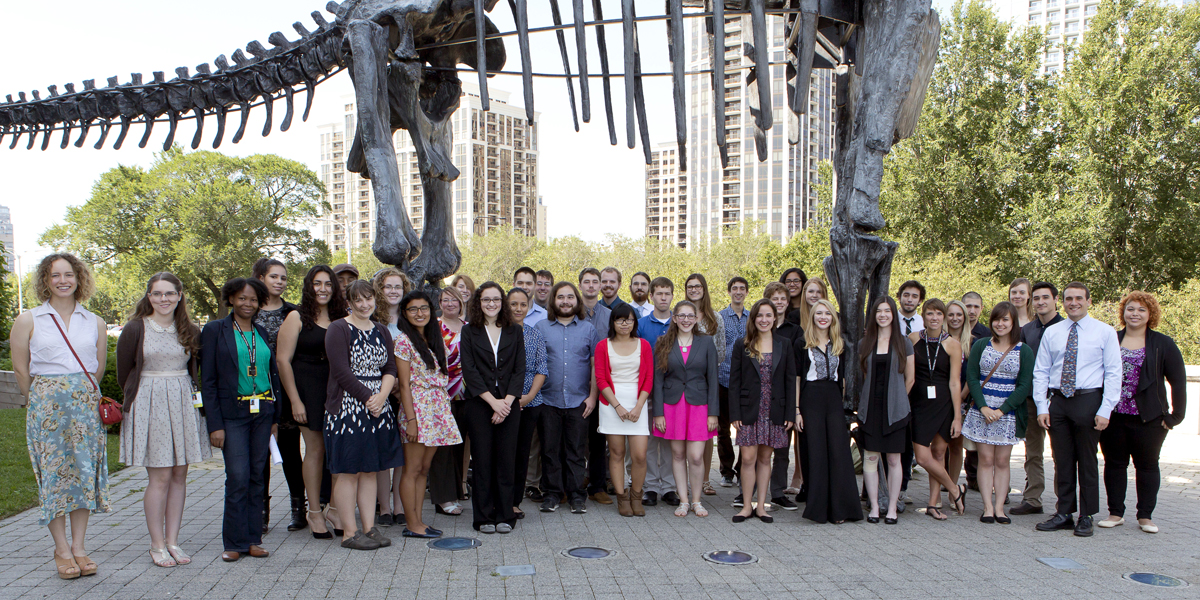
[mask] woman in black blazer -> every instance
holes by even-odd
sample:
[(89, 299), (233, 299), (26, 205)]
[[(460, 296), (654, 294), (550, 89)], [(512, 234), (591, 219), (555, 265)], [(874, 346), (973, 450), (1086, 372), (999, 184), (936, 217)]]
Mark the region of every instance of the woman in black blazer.
[[(698, 315), (697, 307), (691, 301), (681, 301), (676, 305), (668, 330), (656, 341), (653, 395), (654, 411), (654, 435), (671, 441), (672, 469), (680, 499), (691, 499), (690, 503), (682, 502), (675, 512), (676, 517), (685, 517), (689, 509), (702, 518), (709, 514), (700, 501), (703, 481), (707, 466), (704, 462), (704, 446), (716, 433), (719, 412), (718, 361), (716, 346), (711, 336), (699, 334), (696, 330)], [(692, 483), (689, 497), (689, 475)]]
[(267, 286), (256, 279), (235, 278), (226, 283), (222, 290), (222, 301), (231, 309), (228, 317), (208, 323), (201, 332), (201, 378), (202, 396), (211, 444), (223, 450), (226, 478), (223, 526), (224, 561), (233, 562), (245, 554), (263, 558), (269, 553), (261, 547), (265, 489), (263, 475), (269, 456), (269, 439), (279, 423), (279, 413), (276, 407), (280, 385), (274, 354), (267, 344), (268, 333), (254, 322), (255, 315), (268, 298)]
[[(729, 397), (730, 420), (737, 432), (736, 444), (741, 448), (741, 475), (743, 498), (747, 499), (742, 510), (732, 518), (733, 522), (740, 523), (753, 514), (767, 524), (774, 520), (765, 513), (765, 505), (769, 498), (771, 459), (774, 449), (787, 449), (790, 432), (797, 417), (796, 390), (796, 366), (792, 356), (792, 340), (776, 334), (777, 311), (768, 299), (755, 302), (749, 313), (746, 338), (735, 341), (731, 358)], [(757, 511), (750, 499), (757, 488)]]
[[(1157, 533), (1159, 529), (1151, 519), (1160, 485), (1159, 454), (1168, 431), (1181, 422), (1185, 414), (1187, 385), (1185, 367), (1181, 353), (1173, 339), (1155, 330), (1161, 317), (1161, 310), (1155, 298), (1146, 292), (1132, 291), (1121, 300), (1119, 318), (1124, 327), (1118, 334), (1124, 369), (1120, 399), (1112, 413), (1108, 427), (1101, 432), (1099, 443), (1105, 459), (1104, 478), (1109, 514), (1098, 526), (1108, 528), (1123, 524), (1128, 466), (1131, 458), (1135, 468), (1135, 487), (1137, 495), (1137, 518), (1140, 529), (1148, 533)], [(1167, 381), (1171, 386), (1170, 399), (1166, 390)]]
[(513, 505), (516, 451), (520, 420), (519, 400), (523, 390), (526, 358), (523, 331), (521, 323), (514, 323), (502, 289), (496, 282), (488, 281), (481, 285), (472, 295), (467, 307), (467, 323), (461, 330), (460, 354), (467, 399), (464, 409), (466, 429), (471, 440), (473, 527), (484, 533), (510, 533), (516, 521)]

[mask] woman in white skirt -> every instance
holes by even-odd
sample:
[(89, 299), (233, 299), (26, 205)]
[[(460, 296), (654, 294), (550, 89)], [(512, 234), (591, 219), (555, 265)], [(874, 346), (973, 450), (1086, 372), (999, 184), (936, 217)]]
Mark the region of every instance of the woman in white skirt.
[(180, 280), (172, 274), (160, 271), (149, 279), (145, 296), (141, 298), (118, 340), (117, 353), (118, 382), (124, 390), (123, 410), (127, 413), (121, 427), (120, 460), (127, 465), (146, 467), (149, 480), (144, 495), (143, 505), (151, 540), (150, 555), (155, 565), (165, 567), (188, 564), (191, 558), (177, 545), (185, 502), (188, 465), (211, 458), (211, 449), (205, 420), (201, 417), (193, 383), (199, 351), (199, 330), (190, 319)]
[[(609, 323), (608, 337), (597, 344), (595, 355), (595, 379), (600, 394), (598, 431), (607, 437), (610, 476), (617, 496), (618, 511), (623, 516), (645, 516), (641, 501), (647, 466), (646, 458), (649, 436), (649, 418), (645, 407), (653, 385), (653, 352), (648, 342), (637, 335), (637, 317), (631, 304), (619, 304), (612, 312)], [(625, 457), (627, 440), (631, 459), (631, 489), (625, 489)]]
[(985, 523), (1011, 524), (1011, 520), (1004, 512), (1004, 500), (1008, 494), (1010, 483), (1010, 459), (1012, 447), (1024, 440), (1027, 419), (1026, 402), (1031, 393), (1034, 356), (1030, 348), (1021, 342), (1017, 308), (1009, 302), (1001, 302), (993, 308), (988, 322), (993, 337), (977, 340), (972, 348), (967, 363), (967, 381), (972, 402), (963, 424), (962, 435), (976, 444), (979, 455), (978, 482), (985, 507), (979, 521)]

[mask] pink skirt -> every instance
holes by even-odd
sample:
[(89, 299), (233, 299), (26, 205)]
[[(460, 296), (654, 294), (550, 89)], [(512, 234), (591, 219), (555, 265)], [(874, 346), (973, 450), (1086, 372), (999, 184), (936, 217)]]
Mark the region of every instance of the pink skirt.
[(658, 437), (670, 440), (705, 441), (714, 437), (716, 432), (708, 430), (708, 405), (697, 406), (688, 404), (685, 397), (681, 397), (676, 404), (664, 404), (665, 433), (654, 428), (653, 434)]

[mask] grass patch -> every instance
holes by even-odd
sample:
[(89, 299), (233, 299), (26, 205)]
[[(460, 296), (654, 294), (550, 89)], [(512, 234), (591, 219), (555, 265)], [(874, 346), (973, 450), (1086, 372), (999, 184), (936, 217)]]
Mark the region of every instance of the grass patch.
[[(25, 434), (26, 408), (0, 410), (0, 519), (8, 517), (38, 505), (38, 492), (29, 457)], [(120, 441), (118, 435), (109, 435), (107, 440), (108, 460), (108, 467), (110, 475), (126, 467), (118, 462)]]

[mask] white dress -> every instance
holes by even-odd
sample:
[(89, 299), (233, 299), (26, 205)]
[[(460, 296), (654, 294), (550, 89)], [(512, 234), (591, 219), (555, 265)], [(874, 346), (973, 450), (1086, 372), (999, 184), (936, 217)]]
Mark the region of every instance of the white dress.
[[(641, 360), (641, 343), (637, 344), (635, 352), (626, 357), (617, 354), (611, 341), (607, 345), (614, 395), (623, 408), (630, 410), (637, 406), (638, 390), (638, 378)], [(618, 416), (615, 407), (598, 401), (599, 420), (598, 431), (603, 435), (635, 435), (648, 436), (650, 419), (648, 407), (644, 405), (637, 421), (633, 422), (623, 420)]]
[(201, 462), (211, 457), (211, 452), (206, 423), (193, 403), (193, 389), (192, 380), (187, 371), (189, 356), (178, 340), (174, 324), (165, 329), (147, 317), (144, 321), (143, 362), (137, 394), (131, 411), (121, 426), (120, 460), (126, 465), (148, 467), (175, 467)]

